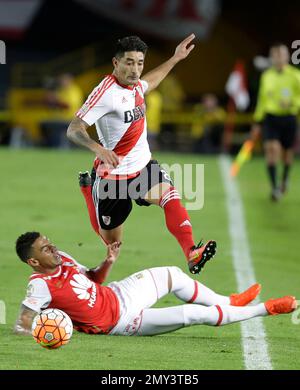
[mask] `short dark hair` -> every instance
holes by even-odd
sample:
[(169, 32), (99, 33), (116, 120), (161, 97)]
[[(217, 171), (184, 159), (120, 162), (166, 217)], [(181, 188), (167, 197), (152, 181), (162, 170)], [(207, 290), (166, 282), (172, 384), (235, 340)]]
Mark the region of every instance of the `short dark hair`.
[(141, 52), (145, 55), (147, 51), (148, 47), (146, 43), (141, 40), (138, 36), (129, 36), (118, 40), (117, 43), (115, 53), (115, 58), (119, 58), (123, 57), (124, 53), (130, 51), (136, 51)]
[(30, 254), (32, 249), (32, 245), (36, 240), (38, 238), (41, 236), (39, 232), (27, 232), (19, 236), (16, 242), (16, 250), (17, 254), (22, 261), (26, 263), (29, 258), (30, 258)]

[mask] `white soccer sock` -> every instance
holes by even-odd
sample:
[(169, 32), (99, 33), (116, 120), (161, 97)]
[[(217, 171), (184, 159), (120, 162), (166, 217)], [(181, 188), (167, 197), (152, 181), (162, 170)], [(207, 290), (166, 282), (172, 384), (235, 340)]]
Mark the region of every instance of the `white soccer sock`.
[(189, 304), (172, 307), (155, 309), (151, 308), (144, 310), (140, 327), (136, 335), (141, 336), (161, 334), (179, 329), (185, 326), (198, 325), (205, 325), (216, 326), (225, 325), (236, 322), (245, 320), (259, 316), (264, 316), (268, 314), (263, 303), (254, 306), (240, 307), (236, 307), (228, 305), (206, 307), (201, 305), (195, 305)]
[(245, 320), (259, 316), (265, 316), (268, 314), (266, 309), (263, 303), (256, 305), (252, 306), (238, 307), (227, 305), (219, 305), (207, 307), (195, 305), (183, 305), (184, 318), (184, 322), (186, 326), (200, 324), (215, 326), (225, 325)]
[(219, 305), (230, 305), (230, 298), (216, 293), (207, 287), (195, 280), (191, 278), (177, 267), (168, 267), (172, 280), (172, 287), (171, 291), (180, 299), (185, 302), (204, 305), (206, 306)]

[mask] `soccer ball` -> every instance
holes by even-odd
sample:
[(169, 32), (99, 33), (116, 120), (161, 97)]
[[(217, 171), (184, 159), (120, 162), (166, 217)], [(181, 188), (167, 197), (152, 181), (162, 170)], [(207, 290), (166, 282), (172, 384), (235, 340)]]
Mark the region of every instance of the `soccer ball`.
[(49, 349), (54, 349), (66, 344), (70, 341), (72, 335), (73, 329), (73, 325), (71, 320), (69, 316), (64, 312), (60, 310), (52, 308), (50, 308), (43, 311), (34, 318), (32, 326), (32, 334), (36, 342), (40, 344), (43, 347)]

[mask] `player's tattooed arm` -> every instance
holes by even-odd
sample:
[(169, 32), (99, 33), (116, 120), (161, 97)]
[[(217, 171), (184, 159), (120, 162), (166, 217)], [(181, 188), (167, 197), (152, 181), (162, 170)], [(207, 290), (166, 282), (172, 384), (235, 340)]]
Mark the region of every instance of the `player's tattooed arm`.
[(67, 137), (73, 142), (81, 146), (85, 147), (94, 152), (97, 157), (105, 164), (110, 167), (116, 168), (119, 163), (119, 159), (116, 153), (110, 150), (108, 150), (103, 147), (98, 143), (91, 138), (90, 137), (87, 131), (89, 125), (81, 119), (77, 117), (75, 117), (70, 124), (67, 130)]
[(168, 74), (178, 62), (186, 58), (190, 53), (194, 49), (195, 45), (190, 43), (194, 40), (195, 36), (194, 34), (191, 34), (180, 43), (176, 48), (174, 55), (168, 60), (156, 68), (146, 74), (142, 79), (148, 82), (148, 88), (147, 92), (149, 92), (157, 87), (160, 83)]
[(14, 327), (14, 333), (20, 335), (31, 335), (31, 328), (34, 317), (38, 314), (34, 311), (22, 304), (19, 315)]
[(121, 242), (115, 242), (107, 245), (107, 255), (105, 259), (101, 265), (88, 271), (86, 271), (86, 276), (88, 277), (95, 282), (101, 284), (106, 280), (111, 270), (119, 255), (120, 251)]
[(81, 146), (83, 146), (91, 150), (92, 151), (96, 152), (96, 150), (99, 145), (95, 141), (91, 139), (87, 131), (89, 125), (86, 123), (81, 119), (77, 117), (75, 117), (70, 124), (67, 130), (67, 137), (73, 142)]

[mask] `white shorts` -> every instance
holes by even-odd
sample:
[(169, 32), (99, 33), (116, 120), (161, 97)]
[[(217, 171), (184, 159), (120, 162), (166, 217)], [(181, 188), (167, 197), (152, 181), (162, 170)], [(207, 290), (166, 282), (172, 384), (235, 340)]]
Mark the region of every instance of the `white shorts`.
[[(162, 295), (161, 288), (158, 286), (154, 276), (158, 272), (163, 274), (167, 271), (162, 272), (163, 267), (159, 269), (156, 268), (144, 270), (136, 273), (119, 282), (113, 282), (108, 285), (116, 294), (120, 305), (120, 319), (114, 328), (110, 331), (109, 335), (135, 335), (138, 331), (142, 321), (143, 310), (150, 307), (155, 304)], [(167, 292), (167, 279), (166, 281), (166, 294)]]

